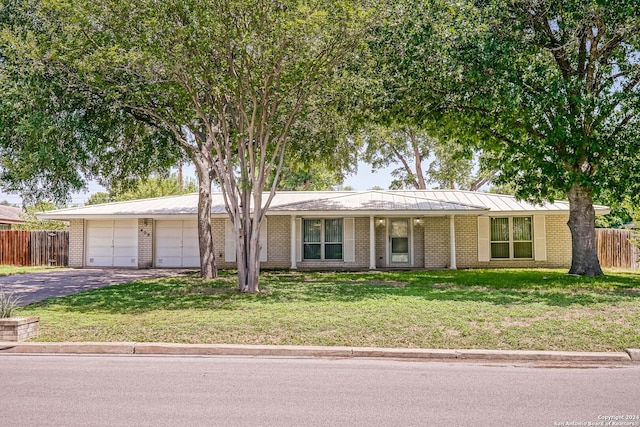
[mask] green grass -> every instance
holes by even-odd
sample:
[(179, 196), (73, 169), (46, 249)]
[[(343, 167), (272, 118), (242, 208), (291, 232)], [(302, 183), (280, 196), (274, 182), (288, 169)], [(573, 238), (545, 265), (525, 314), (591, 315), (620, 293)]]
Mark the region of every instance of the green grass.
[(0, 276), (6, 276), (10, 275), (37, 272), (55, 270), (53, 269), (60, 270), (65, 269), (60, 267), (36, 266), (20, 266), (4, 265), (0, 265)]
[(625, 348), (640, 348), (640, 275), (627, 271), (611, 271), (603, 278), (572, 277), (559, 270), (476, 270), (472, 271), (448, 271), (329, 273), (268, 272), (261, 276), (261, 293), (254, 296), (236, 292), (236, 277), (227, 273), (216, 280), (202, 280), (194, 276), (144, 280), (50, 300), (20, 309), (18, 314), (41, 316), (41, 332), (38, 341), (144, 341), (159, 342), (367, 346), (422, 348), (465, 348), (599, 351), (619, 351)]

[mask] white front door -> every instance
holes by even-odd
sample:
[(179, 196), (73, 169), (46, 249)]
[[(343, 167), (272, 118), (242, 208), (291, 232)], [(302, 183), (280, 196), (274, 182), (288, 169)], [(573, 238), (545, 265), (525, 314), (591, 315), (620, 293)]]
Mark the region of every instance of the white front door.
[(86, 233), (86, 258), (85, 265), (89, 267), (93, 266), (98, 267), (138, 267), (137, 228), (137, 220), (132, 219), (130, 220), (91, 220), (87, 221)]
[(155, 267), (199, 267), (200, 263), (197, 221), (193, 220), (164, 220), (155, 222)]
[(389, 219), (389, 231), (390, 265), (410, 265), (410, 226), (409, 219)]

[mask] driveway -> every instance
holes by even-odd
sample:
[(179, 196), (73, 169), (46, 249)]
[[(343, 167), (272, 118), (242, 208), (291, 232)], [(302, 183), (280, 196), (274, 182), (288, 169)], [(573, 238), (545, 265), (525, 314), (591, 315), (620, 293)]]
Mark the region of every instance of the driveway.
[(0, 277), (0, 289), (7, 293), (11, 293), (21, 298), (20, 305), (25, 305), (50, 298), (70, 295), (93, 289), (134, 281), (141, 279), (181, 275), (194, 270), (176, 269), (147, 269), (143, 270), (123, 269), (70, 269), (57, 271), (48, 271)]

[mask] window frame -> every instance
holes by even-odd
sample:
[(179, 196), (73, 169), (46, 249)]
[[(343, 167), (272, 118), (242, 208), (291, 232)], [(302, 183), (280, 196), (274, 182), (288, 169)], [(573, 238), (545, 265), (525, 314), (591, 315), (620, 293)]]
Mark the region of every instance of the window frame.
[[(504, 216), (490, 217), (489, 228), (490, 258), (492, 260), (498, 261), (503, 260), (531, 260), (535, 259), (534, 236), (534, 223), (533, 216), (528, 216), (512, 216), (506, 217)], [(514, 218), (528, 218), (530, 226), (530, 240), (515, 240), (514, 235), (515, 235), (514, 222)], [(493, 220), (498, 219), (504, 219), (508, 219), (508, 240), (494, 240), (493, 231)], [(515, 243), (529, 243), (531, 255), (530, 257), (515, 257)], [(509, 257), (494, 257), (493, 246), (495, 244), (504, 244), (508, 242), (509, 253)]]
[[(335, 261), (344, 262), (345, 232), (344, 228), (345, 226), (343, 217), (323, 217), (321, 218), (302, 218), (302, 234), (301, 238), (302, 242), (302, 261), (306, 261), (311, 262), (316, 261)], [(305, 232), (305, 221), (320, 221), (320, 242), (307, 242)], [(327, 241), (326, 230), (326, 221), (332, 221), (335, 220), (340, 220), (340, 242), (332, 241)], [(339, 258), (326, 258), (326, 245), (340, 245), (341, 249), (340, 251), (342, 256)], [(305, 249), (306, 245), (316, 245), (320, 246), (320, 258), (307, 258)]]

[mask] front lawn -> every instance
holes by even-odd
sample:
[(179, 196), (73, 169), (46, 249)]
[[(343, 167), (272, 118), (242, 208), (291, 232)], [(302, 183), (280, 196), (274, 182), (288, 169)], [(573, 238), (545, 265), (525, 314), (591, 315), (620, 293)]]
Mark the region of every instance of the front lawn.
[(594, 279), (570, 276), (559, 270), (475, 270), (460, 271), (333, 273), (267, 272), (261, 276), (261, 294), (249, 295), (236, 292), (236, 277), (229, 273), (216, 280), (202, 280), (192, 276), (143, 280), (34, 304), (19, 310), (19, 315), (36, 315), (41, 317), (41, 334), (38, 341), (115, 341), (401, 347), (414, 348), (460, 348), (604, 351), (619, 351), (625, 348), (640, 348), (640, 275), (627, 271), (608, 271), (607, 277)]

